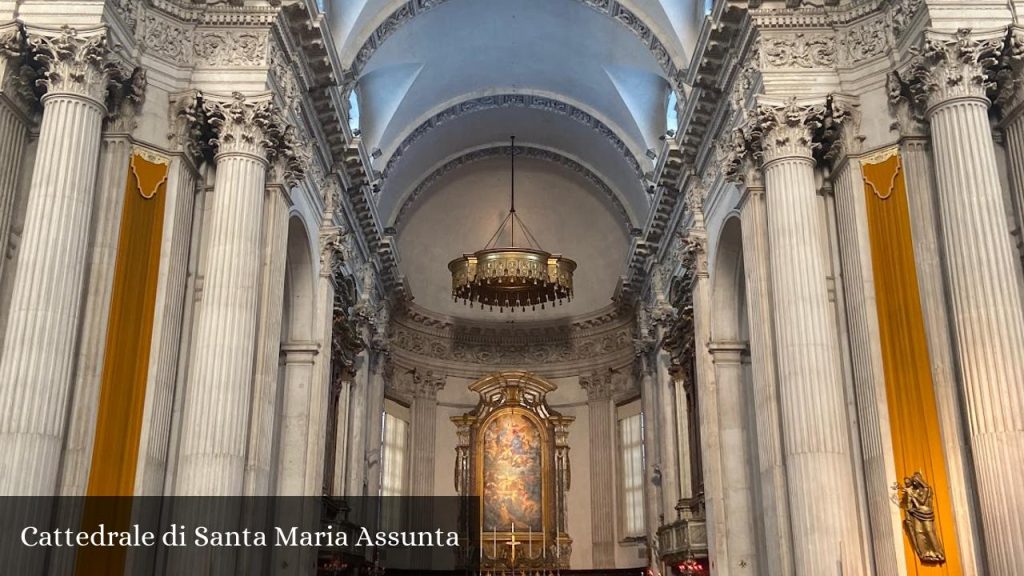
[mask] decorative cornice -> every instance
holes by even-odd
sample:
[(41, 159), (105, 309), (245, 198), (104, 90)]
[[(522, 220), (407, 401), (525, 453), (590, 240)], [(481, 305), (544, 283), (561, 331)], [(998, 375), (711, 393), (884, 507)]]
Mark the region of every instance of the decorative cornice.
[[(474, 150), (450, 160), (432, 172), (417, 184), (411, 193), (407, 195), (392, 225), (397, 228), (401, 227), (405, 218), (422, 194), (433, 186), (443, 177), (464, 166), (480, 161), (496, 157), (508, 156), (511, 151), (511, 146), (494, 146)], [(627, 212), (616, 194), (602, 178), (583, 165), (559, 153), (545, 149), (519, 145), (515, 152), (517, 157), (536, 159), (558, 164), (584, 177), (602, 192), (605, 197), (614, 205), (621, 221), (628, 231), (632, 224)]]
[[(615, 0), (576, 0), (584, 5), (626, 26), (649, 50), (675, 88), (681, 92), (684, 88), (684, 73), (676, 67), (665, 45), (639, 16)], [(448, 0), (407, 0), (381, 23), (370, 35), (356, 54), (350, 66), (350, 75), (357, 78), (371, 58), (391, 35), (423, 13), (446, 2)]]
[(402, 156), (418, 140), (430, 131), (465, 115), (483, 111), (506, 108), (525, 108), (553, 113), (569, 117), (577, 122), (594, 130), (611, 143), (614, 148), (621, 153), (634, 172), (639, 180), (643, 180), (644, 173), (640, 163), (625, 143), (610, 127), (587, 112), (565, 102), (546, 96), (523, 94), (499, 94), (470, 99), (451, 106), (436, 114), (419, 125), (400, 143), (388, 160), (381, 174), (386, 179), (393, 171), (395, 166)]

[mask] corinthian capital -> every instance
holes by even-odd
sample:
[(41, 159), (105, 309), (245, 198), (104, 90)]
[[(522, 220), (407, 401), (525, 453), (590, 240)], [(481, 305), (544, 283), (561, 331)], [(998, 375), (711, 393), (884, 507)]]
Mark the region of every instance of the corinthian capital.
[(986, 98), (990, 89), (994, 86), (992, 79), (995, 73), (1006, 42), (1005, 31), (977, 35), (968, 29), (962, 29), (952, 34), (927, 32), (923, 46), (915, 51), (917, 56), (906, 72), (902, 74), (908, 85), (914, 104), (927, 111), (943, 103), (965, 98)]
[(216, 134), (211, 141), (218, 155), (233, 154), (251, 155), (266, 161), (274, 148), (279, 129), (275, 107), (269, 98), (251, 99), (240, 93), (234, 92), (230, 99), (220, 99), (212, 97), (204, 97), (203, 105), (209, 124)]
[(33, 29), (28, 30), (28, 42), (34, 55), (34, 59), (41, 65), (41, 76), (36, 83), (50, 94), (76, 94), (103, 105), (112, 67), (106, 58), (108, 50), (105, 29), (81, 31), (65, 26), (58, 31)]
[(13, 22), (0, 27), (0, 91), (6, 99), (20, 109), (23, 113), (27, 113), (31, 105), (36, 99), (33, 89), (33, 84), (37, 78), (37, 74), (30, 64), (30, 51), (23, 27)]
[(996, 77), (998, 88), (996, 101), (1004, 118), (1015, 116), (1024, 103), (1024, 29), (1011, 27), (1007, 38), (1000, 69)]
[(827, 110), (825, 104), (820, 102), (803, 103), (794, 97), (782, 103), (759, 102), (756, 112), (759, 131), (762, 159), (765, 164), (781, 158), (792, 157), (812, 158), (815, 152), (820, 148), (821, 142), (814, 137), (823, 127)]

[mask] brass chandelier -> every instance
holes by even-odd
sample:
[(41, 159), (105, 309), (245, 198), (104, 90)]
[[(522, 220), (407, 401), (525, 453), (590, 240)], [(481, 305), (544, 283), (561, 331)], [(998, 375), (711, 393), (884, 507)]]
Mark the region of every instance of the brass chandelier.
[[(471, 307), (475, 304), (500, 311), (542, 307), (571, 301), (573, 294), (573, 274), (577, 266), (573, 260), (543, 250), (517, 214), (515, 207), (515, 138), (511, 137), (511, 164), (512, 170), (510, 211), (484, 248), (472, 254), (464, 254), (447, 264), (452, 276), (452, 294), (455, 301), (461, 300)], [(507, 225), (510, 230), (511, 245), (503, 248), (496, 245)], [(528, 246), (517, 247), (515, 241), (517, 223)]]

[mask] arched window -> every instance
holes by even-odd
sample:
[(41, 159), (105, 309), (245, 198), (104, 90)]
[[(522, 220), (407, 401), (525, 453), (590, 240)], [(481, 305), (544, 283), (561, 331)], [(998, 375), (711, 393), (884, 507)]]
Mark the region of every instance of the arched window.
[(674, 90), (670, 90), (666, 112), (666, 130), (669, 135), (674, 135), (679, 123), (678, 114), (678, 101), (676, 92)]
[(360, 114), (358, 98), (355, 88), (353, 89), (349, 96), (349, 109), (348, 113), (350, 129), (355, 133), (358, 133), (360, 124)]

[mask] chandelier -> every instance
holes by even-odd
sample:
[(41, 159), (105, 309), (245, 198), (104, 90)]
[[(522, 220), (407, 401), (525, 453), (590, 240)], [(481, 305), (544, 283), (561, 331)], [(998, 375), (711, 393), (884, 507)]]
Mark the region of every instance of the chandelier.
[[(573, 260), (543, 250), (517, 214), (515, 207), (515, 138), (511, 137), (511, 199), (509, 212), (485, 247), (472, 254), (464, 254), (447, 264), (452, 276), (452, 294), (455, 301), (461, 300), (471, 307), (476, 303), (483, 307), (525, 311), (528, 306), (534, 310), (539, 305), (543, 310), (546, 304), (560, 305), (565, 301), (571, 301), (573, 294), (572, 278), (577, 265)], [(507, 226), (511, 241), (509, 247), (498, 247), (498, 242)], [(516, 247), (516, 231), (517, 225), (527, 246)]]

